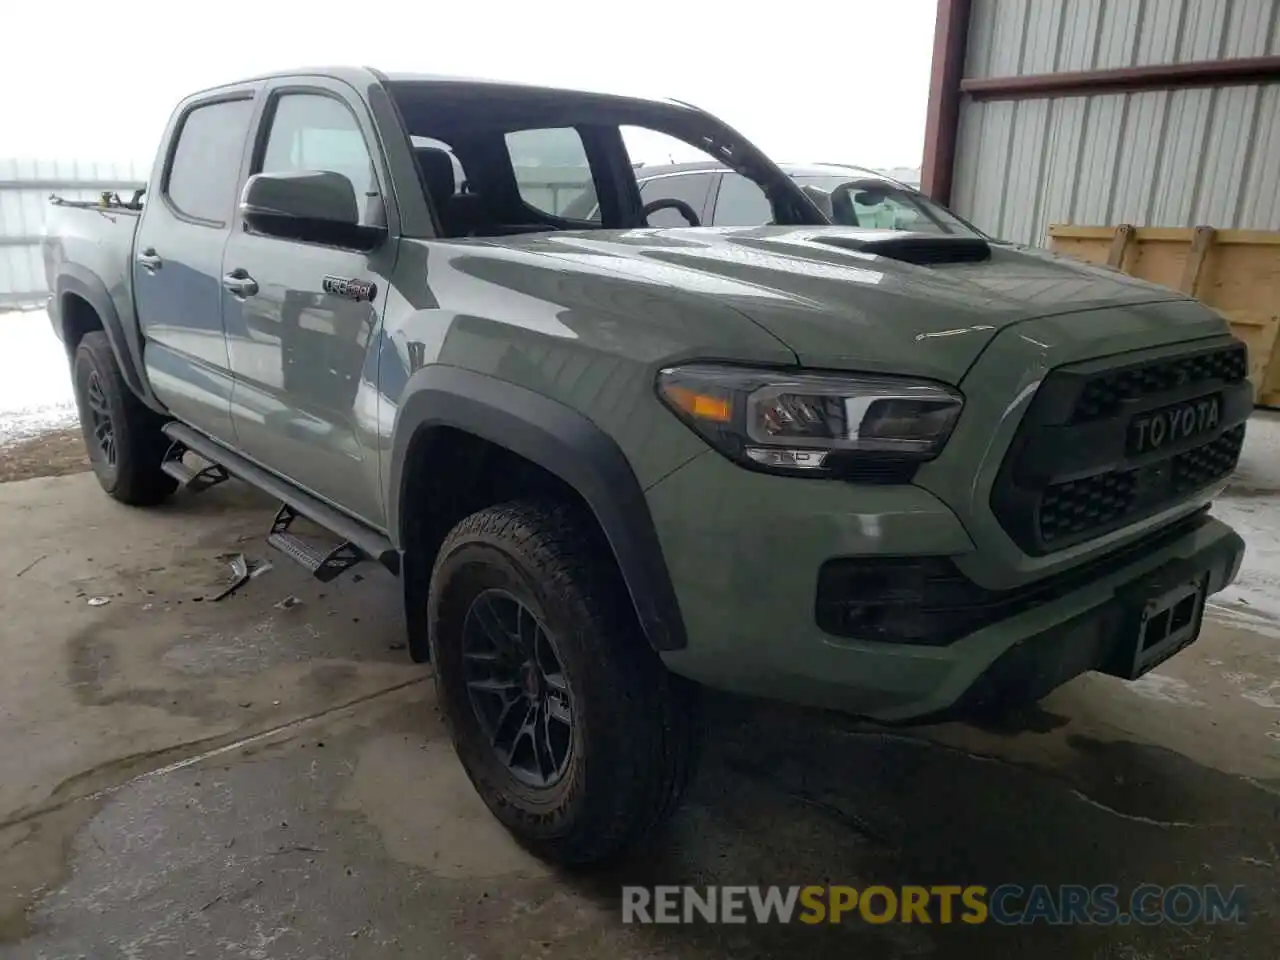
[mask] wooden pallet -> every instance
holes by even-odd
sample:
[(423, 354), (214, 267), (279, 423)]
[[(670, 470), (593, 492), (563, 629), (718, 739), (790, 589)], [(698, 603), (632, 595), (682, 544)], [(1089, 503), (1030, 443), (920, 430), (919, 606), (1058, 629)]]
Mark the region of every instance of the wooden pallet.
[(1192, 228), (1145, 228), (1123, 224), (1116, 226), (1051, 225), (1049, 232), (1051, 250), (1089, 262), (1109, 266), (1139, 278), (1167, 286), (1196, 297), (1226, 317), (1236, 335), (1248, 345), (1251, 377), (1258, 405), (1280, 407), (1280, 362), (1276, 362), (1277, 335), (1280, 330), (1280, 231), (1217, 230), (1207, 226)]

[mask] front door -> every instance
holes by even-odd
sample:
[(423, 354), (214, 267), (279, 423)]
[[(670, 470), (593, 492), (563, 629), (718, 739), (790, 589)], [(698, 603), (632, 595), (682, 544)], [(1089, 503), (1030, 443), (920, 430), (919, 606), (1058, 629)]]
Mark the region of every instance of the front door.
[[(242, 451), (252, 459), (357, 518), (380, 528), (384, 521), (376, 451), (376, 337), (395, 254), (394, 238), (371, 253), (257, 235), (237, 225), (225, 248), (222, 264), (226, 291), (223, 307), (233, 379), (232, 415)], [(340, 83), (307, 78), (305, 87), (282, 80), (270, 87), (250, 173), (313, 170), (337, 172), (349, 177), (363, 206), (365, 223), (385, 222), (386, 173), (374, 163), (368, 119)]]

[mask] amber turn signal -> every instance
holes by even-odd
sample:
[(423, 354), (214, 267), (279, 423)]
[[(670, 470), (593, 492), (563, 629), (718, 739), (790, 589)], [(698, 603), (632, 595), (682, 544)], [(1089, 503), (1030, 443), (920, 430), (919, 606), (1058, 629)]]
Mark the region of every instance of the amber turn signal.
[(660, 388), (666, 399), (674, 406), (698, 419), (721, 423), (729, 423), (732, 418), (732, 401), (728, 398), (702, 393), (677, 384), (665, 383)]

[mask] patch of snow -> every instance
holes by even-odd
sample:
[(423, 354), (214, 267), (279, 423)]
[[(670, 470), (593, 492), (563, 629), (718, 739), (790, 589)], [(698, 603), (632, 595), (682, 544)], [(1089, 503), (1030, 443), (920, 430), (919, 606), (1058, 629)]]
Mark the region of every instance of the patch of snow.
[(1229, 671), (1222, 674), (1223, 679), (1235, 685), (1242, 686), (1260, 679), (1258, 675), (1250, 672), (1245, 672)]
[(63, 346), (54, 333), (47, 315), (43, 310), (0, 313), (0, 449), (12, 442), (77, 423), (77, 418), (69, 367)]
[(1257, 411), (1250, 420), (1239, 466), (1224, 494), (1214, 504), (1211, 513), (1236, 529), (1246, 542), (1246, 554), (1236, 582), (1209, 601), (1210, 613), (1215, 619), (1242, 625), (1280, 640), (1280, 414), (1269, 411)]
[(1125, 686), (1131, 691), (1148, 699), (1193, 706), (1205, 706), (1204, 702), (1196, 698), (1190, 685), (1181, 679), (1150, 672), (1135, 680), (1126, 682)]
[(1247, 691), (1242, 694), (1243, 698), (1252, 702), (1261, 707), (1269, 709), (1280, 709), (1280, 682), (1273, 682), (1265, 688), (1251, 691)]
[(1229, 672), (1223, 674), (1223, 678), (1235, 686), (1242, 688), (1241, 697), (1259, 706), (1269, 709), (1280, 709), (1280, 680), (1270, 680), (1253, 673), (1243, 672)]
[(1249, 607), (1238, 605), (1239, 601), (1219, 598), (1231, 594), (1238, 594), (1249, 589), (1237, 582), (1218, 595), (1208, 601), (1205, 614), (1212, 620), (1258, 634), (1272, 640), (1280, 641), (1280, 622), (1274, 614), (1255, 611)]

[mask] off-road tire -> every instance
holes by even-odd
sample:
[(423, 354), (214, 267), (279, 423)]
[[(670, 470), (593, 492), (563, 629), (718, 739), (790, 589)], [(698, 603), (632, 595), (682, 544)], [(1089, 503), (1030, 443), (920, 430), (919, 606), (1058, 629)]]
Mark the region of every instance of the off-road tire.
[[(568, 866), (612, 860), (661, 827), (673, 812), (691, 775), (694, 757), (693, 686), (668, 672), (644, 637), (609, 549), (593, 523), (570, 504), (519, 501), (489, 507), (464, 519), (447, 536), (437, 556), (428, 592), (427, 621), (438, 696), (460, 761), (489, 809), (524, 845), (543, 858)], [(507, 590), (544, 623), (555, 639), (571, 698), (573, 714), (572, 746), (562, 780), (548, 787), (534, 788), (522, 782), (498, 759), (469, 699), (463, 668), (463, 626), (472, 601), (485, 589)]]
[[(76, 349), (72, 366), (73, 383), (82, 430), (92, 469), (105, 492), (122, 503), (138, 506), (154, 505), (162, 501), (177, 488), (178, 482), (160, 469), (169, 441), (161, 432), (163, 420), (136, 397), (125, 384), (106, 334), (93, 330), (83, 336)], [(94, 402), (109, 416), (115, 462), (110, 461), (95, 429)]]

